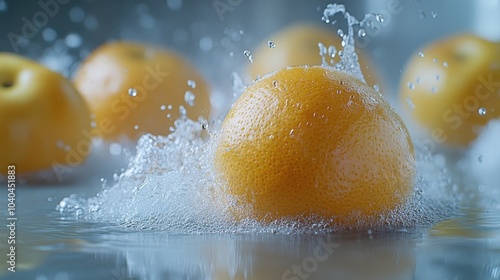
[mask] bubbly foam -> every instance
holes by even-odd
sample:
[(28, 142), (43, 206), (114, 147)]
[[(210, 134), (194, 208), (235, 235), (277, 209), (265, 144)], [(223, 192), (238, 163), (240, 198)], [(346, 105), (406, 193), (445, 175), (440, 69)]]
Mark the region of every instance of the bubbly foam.
[[(88, 199), (71, 196), (62, 200), (58, 207), (61, 213), (83, 219), (110, 223), (134, 229), (158, 230), (169, 233), (225, 233), (232, 232), (301, 233), (335, 232), (346, 228), (327, 226), (328, 222), (309, 217), (278, 220), (268, 225), (262, 225), (250, 219), (237, 222), (233, 220), (224, 201), (229, 201), (217, 192), (217, 179), (213, 164), (213, 151), (217, 141), (217, 134), (211, 134), (207, 142), (201, 137), (204, 132), (200, 123), (185, 119), (176, 121), (176, 130), (168, 136), (159, 136), (145, 135), (139, 141), (136, 154), (131, 160), (127, 169), (116, 180), (112, 186), (105, 187), (97, 196)], [(443, 162), (439, 156), (433, 156), (422, 148), (417, 149), (418, 174), (415, 190), (409, 202), (370, 225), (362, 224), (354, 225), (353, 228), (402, 228), (427, 225), (444, 218), (456, 209), (456, 196), (451, 190), (451, 181)]]
[(465, 176), (469, 183), (467, 189), (475, 198), (480, 200), (482, 204), (488, 208), (493, 208), (500, 209), (500, 184), (498, 178), (498, 172), (500, 169), (500, 150), (492, 147), (497, 147), (500, 136), (500, 120), (491, 120), (471, 146), (467, 154), (461, 161), (459, 165), (460, 170)]
[[(252, 219), (237, 221), (231, 218), (227, 205), (230, 200), (218, 191), (219, 185), (214, 167), (214, 148), (217, 144), (217, 122), (210, 125), (210, 130), (207, 137), (207, 122), (198, 123), (184, 117), (175, 122), (175, 131), (168, 136), (159, 136), (145, 135), (138, 142), (136, 155), (131, 159), (128, 168), (116, 179), (114, 183), (92, 198), (82, 198), (73, 195), (62, 200), (57, 207), (62, 214), (82, 219), (105, 222), (135, 229), (159, 230), (168, 233), (228, 233), (251, 232), (276, 233), (326, 233), (346, 229), (340, 226), (330, 226), (331, 222), (312, 217), (286, 218), (264, 225)], [(429, 225), (452, 214), (457, 208), (458, 195), (452, 187), (453, 183), (440, 156), (431, 154), (423, 144), (416, 143), (417, 167), (417, 177), (412, 197), (406, 204), (383, 216), (371, 224), (356, 224), (352, 228), (402, 228)], [(348, 13), (343, 5), (330, 4), (325, 10), (323, 21), (330, 23), (330, 17), (340, 13), (345, 17), (349, 25), (347, 34), (342, 34), (344, 49), (339, 51), (331, 48), (320, 48), (325, 62), (327, 53), (331, 58), (338, 54), (339, 61), (330, 61), (329, 66), (352, 74), (363, 80), (354, 46), (354, 25), (364, 28), (367, 18), (377, 16), (373, 14), (367, 15), (363, 21), (358, 21)], [(358, 36), (364, 35), (358, 31)]]
[(321, 43), (318, 43), (323, 66), (330, 66), (338, 70), (349, 73), (365, 83), (365, 80), (358, 61), (358, 56), (355, 50), (355, 37), (366, 37), (366, 28), (375, 29), (373, 22), (384, 23), (383, 15), (374, 13), (365, 14), (363, 20), (358, 20), (348, 12), (346, 10), (345, 6), (341, 4), (328, 4), (323, 13), (322, 21), (335, 27), (336, 21), (331, 19), (340, 14), (347, 22), (347, 33), (341, 29), (337, 29), (337, 35), (341, 37), (343, 50), (338, 50), (333, 46), (325, 46)]

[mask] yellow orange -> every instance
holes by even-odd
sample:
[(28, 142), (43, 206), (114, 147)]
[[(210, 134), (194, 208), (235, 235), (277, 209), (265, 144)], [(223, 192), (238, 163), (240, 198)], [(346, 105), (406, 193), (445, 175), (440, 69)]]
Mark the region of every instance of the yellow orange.
[(116, 140), (123, 136), (134, 139), (145, 133), (151, 133), (157, 135), (165, 135), (170, 133), (169, 129), (180, 116), (180, 105), (187, 109), (187, 117), (196, 120), (201, 116), (208, 119), (211, 109), (208, 86), (206, 81), (193, 65), (179, 55), (171, 51), (139, 43), (125, 42), (112, 42), (104, 45), (95, 50), (82, 64), (75, 77), (75, 84), (90, 106), (100, 133), (105, 139)]
[(401, 102), (406, 112), (419, 124), (428, 130), (435, 141), (439, 143), (445, 143), (456, 146), (466, 146), (477, 137), (484, 125), (490, 120), (500, 116), (500, 95), (498, 94), (500, 77), (500, 43), (491, 42), (470, 34), (460, 34), (431, 43), (412, 56), (407, 65), (401, 81), (400, 90)]
[[(318, 42), (321, 42), (325, 47), (333, 46), (338, 50), (342, 50), (341, 42), (341, 38), (331, 30), (309, 23), (297, 23), (277, 32), (259, 44), (253, 55), (253, 62), (249, 66), (248, 71), (253, 78), (264, 75), (271, 72), (288, 66), (309, 65), (322, 65), (322, 59), (319, 53)], [(374, 68), (368, 57), (363, 54), (360, 49), (356, 50), (363, 75), (368, 85), (373, 86), (377, 84), (380, 86), (380, 80), (374, 72)], [(271, 49), (267, 42), (272, 41), (276, 47)]]
[[(57, 164), (76, 166), (81, 163), (89, 155), (91, 147), (89, 140), (85, 136), (90, 130), (91, 119), (89, 110), (84, 101), (70, 82), (61, 75), (31, 60), (9, 53), (0, 53), (0, 130), (3, 134), (0, 138), (0, 174), (7, 174), (9, 165), (13, 165), (17, 174), (28, 172), (34, 172), (50, 168)], [(72, 159), (67, 158), (71, 152), (73, 154)]]
[(221, 179), (222, 190), (234, 200), (232, 211), (237, 219), (251, 218), (266, 222), (292, 216), (312, 215), (328, 219), (333, 218), (339, 223), (367, 222), (405, 202), (412, 190), (415, 171), (415, 163), (413, 146), (407, 130), (401, 119), (384, 98), (370, 87), (348, 74), (320, 66), (306, 67), (302, 66), (285, 68), (264, 77), (248, 87), (229, 112), (222, 125), (219, 143), (216, 148), (215, 163)]

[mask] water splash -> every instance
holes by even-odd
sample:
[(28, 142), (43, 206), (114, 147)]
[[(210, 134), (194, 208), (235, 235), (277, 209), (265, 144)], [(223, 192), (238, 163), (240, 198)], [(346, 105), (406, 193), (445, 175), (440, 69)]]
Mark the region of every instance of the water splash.
[[(127, 169), (115, 179), (111, 186), (106, 186), (97, 196), (86, 199), (73, 195), (63, 199), (56, 208), (63, 214), (79, 219), (110, 223), (135, 230), (159, 230), (165, 233), (237, 233), (250, 232), (273, 233), (329, 233), (346, 229), (346, 226), (331, 226), (331, 220), (320, 219), (313, 217), (285, 218), (263, 225), (255, 220), (249, 219), (234, 221), (228, 208), (231, 203), (231, 198), (217, 190), (217, 178), (213, 167), (215, 144), (217, 140), (217, 134), (212, 135), (211, 141), (204, 141), (201, 136), (208, 123), (199, 123), (185, 118), (175, 121), (175, 131), (168, 136), (160, 136), (144, 135), (138, 142), (137, 153), (131, 160)], [(451, 215), (456, 208), (456, 196), (453, 192), (449, 175), (441, 158), (428, 152), (422, 144), (417, 143), (417, 174), (416, 187), (409, 202), (368, 225), (360, 222), (348, 228), (370, 228), (374, 230), (382, 228), (404, 228), (429, 225)]]
[[(330, 19), (340, 13), (346, 20), (348, 25), (347, 29), (347, 33), (341, 29), (337, 29), (337, 35), (341, 37), (343, 50), (334, 52), (334, 55), (337, 54), (340, 60), (327, 59), (324, 57), (328, 54), (333, 57), (331, 53), (325, 52), (323, 46), (320, 45), (320, 55), (322, 56), (323, 66), (330, 66), (338, 70), (349, 73), (365, 83), (365, 80), (360, 68), (355, 48), (355, 36), (362, 37), (366, 36), (366, 28), (372, 28), (371, 24), (374, 20), (382, 23), (385, 19), (379, 14), (372, 13), (366, 14), (363, 20), (359, 21), (347, 11), (344, 5), (340, 4), (328, 4), (323, 13), (322, 20), (326, 23), (333, 25), (335, 25), (336, 21)], [(355, 34), (355, 27), (359, 29)]]
[(190, 92), (189, 90), (185, 92), (184, 99), (186, 103), (190, 106), (194, 106), (195, 96), (195, 95), (191, 90)]
[(134, 97), (136, 97), (138, 93), (138, 91), (134, 88), (129, 88), (128, 91), (129, 96)]
[[(221, 120), (211, 123), (208, 140), (202, 136), (207, 134), (208, 124), (206, 120), (194, 121), (187, 119), (185, 106), (180, 106), (181, 117), (176, 121), (171, 134), (167, 136), (144, 135), (138, 142), (136, 155), (131, 159), (128, 168), (94, 197), (84, 198), (73, 195), (63, 199), (57, 208), (62, 214), (80, 219), (111, 223), (134, 229), (160, 230), (167, 233), (229, 233), (239, 232), (294, 233), (328, 233), (346, 229), (340, 226), (331, 226), (331, 220), (318, 219), (314, 217), (284, 218), (265, 225), (251, 219), (234, 221), (228, 208), (233, 202), (230, 197), (218, 191), (214, 160), (214, 152)], [(408, 203), (381, 217), (369, 225), (360, 223), (352, 226), (354, 228), (404, 228), (431, 224), (453, 214), (456, 207), (457, 195), (452, 187), (453, 183), (439, 155), (433, 155), (426, 149), (424, 144), (416, 143), (417, 167), (417, 176), (415, 189)], [(364, 20), (358, 21), (348, 13), (343, 5), (331, 4), (324, 11), (323, 22), (335, 24), (330, 18), (339, 13), (345, 17), (349, 25), (347, 34), (340, 29), (338, 33), (342, 40), (343, 50), (318, 44), (325, 65), (349, 73), (364, 81), (355, 50), (354, 27), (367, 28), (368, 21), (374, 17), (378, 21), (384, 21), (381, 15), (373, 14), (365, 15)], [(243, 92), (244, 84), (235, 71), (233, 77), (233, 93), (235, 98)], [(251, 61), (252, 57), (248, 50), (243, 53)], [(161, 105), (160, 109), (165, 111), (165, 105)], [(172, 106), (168, 105), (167, 110), (173, 110)]]

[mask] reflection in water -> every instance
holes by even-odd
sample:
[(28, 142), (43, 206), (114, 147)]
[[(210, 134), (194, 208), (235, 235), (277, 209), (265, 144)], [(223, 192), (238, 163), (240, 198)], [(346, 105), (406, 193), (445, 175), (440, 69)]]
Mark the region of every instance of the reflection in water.
[(417, 278), (426, 279), (500, 279), (500, 211), (496, 211), (491, 209), (466, 208), (462, 210), (462, 215), (434, 225), (429, 231), (429, 235), (424, 235), (422, 244), (417, 253), (418, 258), (417, 261), (422, 268), (417, 267)]
[[(416, 265), (414, 253), (414, 248), (419, 239), (417, 234), (385, 232), (381, 233), (334, 236), (252, 234), (226, 235), (188, 235), (172, 236), (155, 233), (134, 233), (111, 235), (105, 237), (104, 243), (111, 244), (119, 259), (124, 260), (127, 268), (127, 277), (132, 276), (141, 279), (289, 279), (330, 279), (337, 276), (346, 279), (412, 279)], [(95, 250), (104, 254), (110, 250), (96, 247)], [(117, 267), (114, 271), (122, 271), (124, 267)], [(131, 246), (122, 246), (126, 244), (134, 244)]]
[[(431, 228), (418, 228), (411, 231), (401, 230), (390, 230), (382, 232), (363, 232), (328, 235), (240, 234), (174, 235), (153, 231), (132, 232), (104, 224), (87, 223), (77, 220), (58, 219), (49, 213), (42, 219), (27, 216), (24, 220), (25, 226), (19, 234), (19, 266), (26, 262), (32, 265), (13, 274), (0, 274), (0, 279), (94, 279), (117, 280), (148, 279), (316, 279), (500, 279), (500, 213), (489, 210), (464, 209), (462, 215), (436, 225)], [(0, 242), (0, 249), (5, 249), (4, 244)]]
[(462, 215), (443, 221), (434, 225), (430, 230), (430, 234), (434, 236), (447, 237), (478, 238), (487, 238), (499, 240), (498, 245), (500, 247), (500, 211), (472, 208), (466, 208), (462, 210)]

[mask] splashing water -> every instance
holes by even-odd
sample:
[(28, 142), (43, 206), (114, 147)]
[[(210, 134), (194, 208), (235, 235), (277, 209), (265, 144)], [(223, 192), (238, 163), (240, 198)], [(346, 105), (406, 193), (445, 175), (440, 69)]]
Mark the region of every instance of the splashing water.
[[(112, 185), (107, 185), (102, 192), (91, 198), (83, 198), (73, 195), (63, 199), (57, 207), (62, 214), (80, 219), (110, 223), (134, 229), (160, 230), (167, 233), (206, 233), (251, 232), (282, 233), (326, 233), (344, 229), (340, 226), (332, 227), (330, 222), (309, 217), (282, 219), (265, 226), (252, 219), (237, 221), (231, 218), (229, 207), (233, 202), (230, 197), (218, 191), (216, 173), (214, 169), (214, 152), (218, 136), (217, 132), (221, 122), (215, 121), (207, 132), (208, 123), (205, 119), (198, 122), (187, 119), (185, 107), (180, 106), (181, 118), (177, 120), (172, 133), (167, 136), (144, 135), (138, 142), (136, 155), (130, 160), (128, 168), (120, 175), (116, 177)], [(402, 228), (431, 224), (452, 214), (457, 207), (458, 195), (451, 187), (452, 182), (440, 157), (430, 153), (423, 144), (416, 143), (417, 169), (417, 178), (414, 192), (408, 203), (381, 217), (371, 225), (359, 224), (352, 227), (389, 228)], [(368, 18), (378, 16), (374, 14), (366, 15), (364, 21), (358, 21), (348, 13), (343, 5), (329, 4), (324, 12), (323, 21), (334, 24), (329, 18), (340, 12), (345, 17), (349, 25), (347, 34), (341, 33), (343, 49), (339, 50), (319, 44), (324, 65), (350, 73), (364, 81), (355, 52), (353, 26), (364, 28)], [(237, 73), (233, 73), (233, 94), (236, 98), (242, 92), (243, 84)], [(209, 141), (204, 140), (201, 134), (209, 132)], [(251, 60), (251, 53), (245, 50), (245, 56)], [(341, 59), (336, 64), (332, 59), (337, 57)]]
[[(183, 117), (175, 122), (176, 130), (168, 136), (159, 136), (145, 135), (138, 142), (137, 153), (131, 160), (126, 171), (119, 176), (111, 187), (107, 187), (95, 197), (84, 199), (73, 195), (62, 200), (58, 206), (58, 210), (65, 215), (72, 215), (77, 218), (111, 223), (136, 230), (160, 230), (167, 233), (220, 233), (251, 232), (274, 233), (326, 233), (346, 229), (339, 226), (335, 227), (327, 226), (328, 221), (308, 217), (298, 220), (288, 219), (278, 220), (268, 225), (262, 225), (250, 219), (237, 222), (231, 219), (231, 215), (228, 209), (230, 199), (217, 191), (217, 181), (213, 165), (215, 144), (218, 136), (212, 135), (211, 141), (204, 141), (200, 135), (207, 126), (206, 122), (198, 123)], [(449, 190), (450, 180), (442, 161), (428, 153), (423, 145), (417, 145), (418, 177), (412, 199), (406, 204), (396, 209), (388, 215), (382, 217), (370, 226), (374, 228), (387, 227), (393, 228), (412, 227), (416, 225), (429, 225), (452, 213), (455, 206), (456, 196)], [(367, 228), (366, 224), (361, 223), (352, 227)]]
[(328, 4), (325, 10), (324, 10), (322, 19), (325, 23), (329, 23), (335, 25), (336, 21), (329, 20), (337, 14), (342, 14), (348, 23), (347, 35), (342, 29), (338, 29), (337, 33), (342, 39), (343, 50), (336, 52), (340, 60), (336, 63), (332, 60), (326, 60), (325, 55), (329, 54), (330, 57), (336, 56), (334, 51), (333, 53), (326, 52), (326, 54), (320, 45), (320, 54), (323, 59), (322, 66), (331, 66), (338, 70), (351, 74), (360, 80), (365, 82), (358, 60), (358, 57), (355, 51), (355, 38), (354, 27), (358, 26), (359, 28), (357, 36), (362, 37), (366, 36), (366, 33), (363, 28), (372, 18), (377, 16), (375, 14), (365, 15), (365, 18), (361, 22), (347, 12), (344, 5), (340, 4)]

